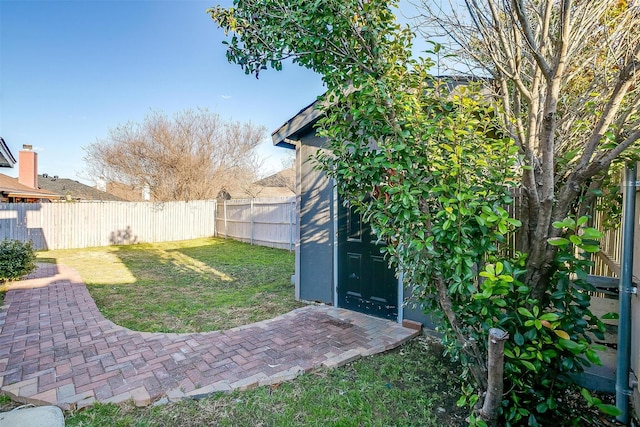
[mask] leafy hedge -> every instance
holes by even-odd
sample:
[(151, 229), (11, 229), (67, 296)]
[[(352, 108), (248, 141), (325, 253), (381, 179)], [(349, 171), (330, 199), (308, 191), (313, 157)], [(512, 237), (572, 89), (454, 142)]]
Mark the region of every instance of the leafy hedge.
[(5, 282), (11, 280), (15, 280), (30, 273), (35, 270), (35, 253), (31, 242), (23, 242), (16, 240), (4, 240), (0, 242), (0, 281)]

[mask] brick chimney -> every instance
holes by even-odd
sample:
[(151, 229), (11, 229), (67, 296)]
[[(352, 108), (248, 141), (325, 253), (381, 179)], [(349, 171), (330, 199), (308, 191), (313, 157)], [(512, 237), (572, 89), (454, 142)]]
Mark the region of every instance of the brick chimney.
[(32, 145), (23, 145), (23, 150), (19, 151), (18, 162), (19, 171), (18, 174), (18, 182), (33, 189), (38, 189), (38, 183), (37, 158), (37, 153), (32, 150)]

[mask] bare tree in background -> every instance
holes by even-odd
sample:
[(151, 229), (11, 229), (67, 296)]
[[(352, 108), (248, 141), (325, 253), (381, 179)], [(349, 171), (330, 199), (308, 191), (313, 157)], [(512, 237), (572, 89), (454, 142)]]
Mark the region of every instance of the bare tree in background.
[(273, 181), (272, 186), (281, 187), (286, 188), (295, 194), (297, 190), (296, 187), (296, 178), (295, 171), (296, 165), (295, 163), (296, 159), (296, 155), (294, 151), (290, 151), (281, 161), (283, 169), (278, 173), (273, 176)]
[(258, 182), (259, 177), (254, 173), (251, 172), (261, 169), (264, 161), (256, 156), (251, 159), (248, 159), (247, 164), (239, 170), (233, 186), (225, 189), (226, 190), (231, 190), (238, 193), (239, 197), (244, 198), (254, 198), (259, 197), (263, 190), (263, 186), (259, 185)]
[(86, 152), (85, 159), (90, 174), (95, 177), (100, 176), (109, 181), (116, 181), (142, 188), (148, 185), (152, 198), (157, 201), (196, 200), (216, 198), (219, 192), (239, 181), (255, 181), (259, 164), (254, 148), (264, 139), (266, 129), (262, 126), (225, 120), (205, 109), (180, 111), (171, 119), (162, 113), (153, 112), (146, 116), (142, 123), (128, 123), (109, 130), (108, 136), (85, 147)]

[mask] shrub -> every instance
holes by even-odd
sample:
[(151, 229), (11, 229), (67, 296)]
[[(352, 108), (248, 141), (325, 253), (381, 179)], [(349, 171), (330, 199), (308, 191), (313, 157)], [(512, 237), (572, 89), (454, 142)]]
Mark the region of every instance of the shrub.
[[(483, 278), (477, 291), (468, 294), (468, 303), (454, 308), (468, 325), (479, 325), (468, 330), (475, 340), (485, 343), (490, 328), (499, 328), (508, 332), (510, 339), (505, 343), (504, 384), (506, 390), (501, 410), (505, 427), (525, 425), (531, 426), (548, 425), (560, 414), (566, 419), (576, 416), (562, 402), (573, 383), (573, 376), (593, 364), (601, 365), (592, 337), (604, 339), (604, 324), (590, 311), (590, 293), (596, 290), (587, 280), (589, 268), (593, 265), (590, 255), (599, 251), (598, 239), (603, 236), (598, 230), (585, 226), (589, 218), (585, 216), (576, 219), (570, 217), (553, 223), (553, 227), (562, 230), (562, 236), (550, 239), (549, 244), (558, 248), (555, 259), (556, 271), (552, 277), (553, 291), (547, 291), (539, 302), (531, 297), (531, 289), (520, 280), (525, 272), (525, 255), (517, 253), (510, 261), (499, 261), (495, 255), (479, 274)], [(585, 391), (581, 392), (588, 404), (609, 415), (619, 415), (615, 407), (596, 400)], [(473, 394), (474, 387), (467, 387), (466, 395), (459, 400), (460, 405), (469, 404), (472, 408), (480, 396)], [(472, 425), (486, 425), (472, 415)], [(451, 354), (461, 351), (452, 347)], [(451, 345), (457, 345), (453, 339)]]
[(23, 242), (16, 240), (4, 240), (0, 242), (0, 281), (4, 282), (17, 279), (34, 271), (35, 267), (35, 253), (31, 242)]

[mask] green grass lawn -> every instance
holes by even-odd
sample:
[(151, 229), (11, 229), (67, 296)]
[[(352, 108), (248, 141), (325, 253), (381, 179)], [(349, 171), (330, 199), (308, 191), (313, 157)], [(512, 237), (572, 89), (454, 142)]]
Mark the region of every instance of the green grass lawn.
[(198, 332), (226, 329), (275, 317), (302, 305), (294, 300), (294, 290), (290, 280), (294, 267), (294, 255), (288, 251), (249, 245), (237, 241), (214, 238), (204, 238), (186, 241), (38, 252), (38, 261), (62, 263), (78, 270), (100, 310), (108, 319), (122, 326), (139, 331), (162, 332)]

